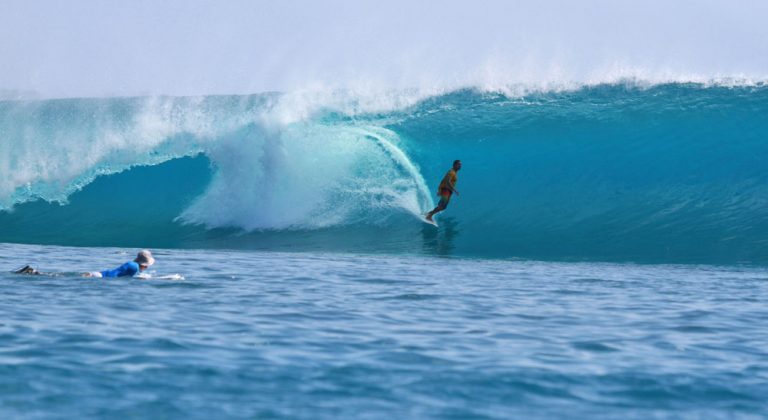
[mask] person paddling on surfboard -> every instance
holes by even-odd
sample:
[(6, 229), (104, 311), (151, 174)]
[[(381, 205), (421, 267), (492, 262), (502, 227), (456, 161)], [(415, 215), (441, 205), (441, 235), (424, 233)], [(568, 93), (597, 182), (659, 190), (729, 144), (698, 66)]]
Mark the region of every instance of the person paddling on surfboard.
[(446, 209), (453, 193), (459, 196), (459, 192), (455, 188), (457, 180), (457, 173), (462, 167), (460, 160), (454, 160), (452, 168), (446, 174), (442, 180), (438, 188), (438, 196), (441, 197), (437, 207), (428, 213), (425, 218), (429, 222), (434, 223), (433, 216), (438, 213)]
[(99, 278), (104, 277), (116, 277), (133, 276), (139, 272), (146, 270), (150, 266), (154, 264), (155, 260), (149, 250), (143, 250), (138, 253), (136, 258), (132, 261), (127, 262), (120, 266), (112, 270), (98, 271), (86, 273), (83, 274), (84, 277), (95, 277)]
[[(150, 266), (154, 264), (155, 260), (149, 250), (143, 250), (138, 253), (136, 258), (132, 261), (127, 262), (117, 268), (110, 270), (89, 272), (81, 274), (84, 277), (94, 277), (98, 278), (107, 277), (117, 277), (132, 276), (147, 269)], [(29, 265), (28, 265), (13, 271), (13, 273), (31, 275), (58, 275), (55, 273), (44, 273), (37, 270)]]

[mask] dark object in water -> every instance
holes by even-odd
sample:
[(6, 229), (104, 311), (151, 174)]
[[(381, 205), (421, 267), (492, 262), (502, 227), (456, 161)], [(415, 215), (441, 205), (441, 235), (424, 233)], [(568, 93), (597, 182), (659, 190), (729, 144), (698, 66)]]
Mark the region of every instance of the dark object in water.
[(28, 265), (25, 265), (25, 266), (14, 271), (14, 273), (19, 274), (37, 275), (42, 274), (32, 267)]

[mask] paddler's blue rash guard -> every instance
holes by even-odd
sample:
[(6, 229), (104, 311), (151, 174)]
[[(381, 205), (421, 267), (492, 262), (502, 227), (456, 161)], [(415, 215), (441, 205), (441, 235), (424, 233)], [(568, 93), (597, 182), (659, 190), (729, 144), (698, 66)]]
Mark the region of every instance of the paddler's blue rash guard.
[(139, 264), (133, 261), (128, 262), (119, 267), (112, 270), (106, 270), (101, 272), (102, 277), (115, 277), (132, 276), (139, 272)]

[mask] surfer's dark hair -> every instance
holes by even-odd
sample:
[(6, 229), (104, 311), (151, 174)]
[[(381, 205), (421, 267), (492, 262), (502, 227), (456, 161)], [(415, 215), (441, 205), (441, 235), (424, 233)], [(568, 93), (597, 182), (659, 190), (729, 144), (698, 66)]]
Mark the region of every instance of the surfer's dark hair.
[(453, 167), (454, 166), (462, 161), (458, 160), (455, 160), (453, 163)]

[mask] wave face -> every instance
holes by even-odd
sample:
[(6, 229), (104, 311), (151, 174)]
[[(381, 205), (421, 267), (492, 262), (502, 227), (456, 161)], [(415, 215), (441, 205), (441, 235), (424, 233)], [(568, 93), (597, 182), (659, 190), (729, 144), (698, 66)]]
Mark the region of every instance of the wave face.
[[(229, 248), (436, 254), (491, 258), (523, 258), (653, 262), (768, 263), (768, 170), (768, 86), (729, 86), (678, 83), (649, 86), (621, 83), (515, 95), (466, 89), (425, 97), (403, 91), (368, 97), (339, 92), (231, 96), (82, 99), (0, 102), (0, 241), (72, 245)], [(433, 207), (436, 185), (455, 158), (464, 162), (457, 187), (461, 193), (439, 218), (439, 230), (418, 221), (418, 216)]]

